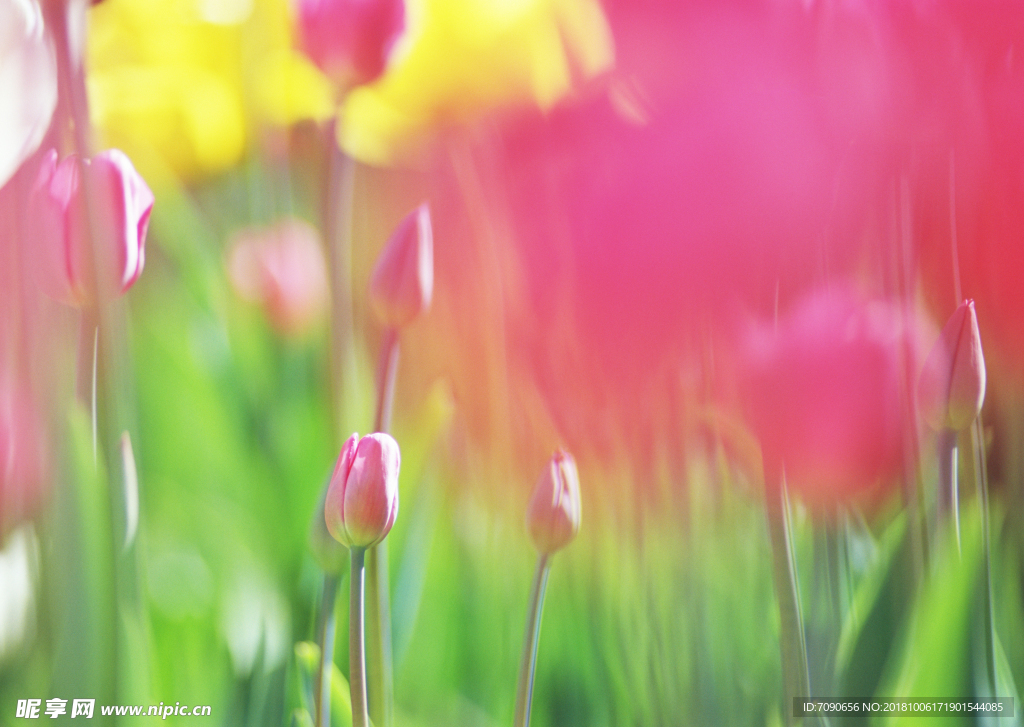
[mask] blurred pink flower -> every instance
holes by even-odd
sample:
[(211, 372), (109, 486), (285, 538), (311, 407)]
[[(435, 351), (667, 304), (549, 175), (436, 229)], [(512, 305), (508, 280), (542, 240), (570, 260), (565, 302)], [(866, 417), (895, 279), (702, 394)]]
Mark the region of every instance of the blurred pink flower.
[(432, 299), (434, 274), (432, 229), (429, 205), (423, 203), (405, 217), (394, 232), (381, 253), (371, 275), (369, 291), (371, 305), (378, 319), (388, 327), (401, 328), (428, 309)]
[(57, 101), (57, 86), (55, 57), (51, 44), (44, 31), (43, 18), (36, 0), (0, 0), (0, 187), (4, 186), (21, 164), (38, 148), (49, 125)]
[(875, 60), (867, 20), (836, 25), (850, 33), (839, 52), (829, 45), (838, 31), (817, 25), (817, 16), (795, 3), (645, 3), (617, 3), (608, 8), (616, 39), (616, 69), (605, 93), (539, 117), (514, 119), (498, 150), (504, 185), (539, 335), (534, 342), (534, 362), (562, 431), (576, 451), (604, 436), (598, 429), (620, 430), (633, 450), (655, 440), (643, 429), (681, 421), (678, 412), (695, 409), (693, 393), (671, 388), (702, 375), (712, 381), (721, 348), (717, 343), (738, 315), (768, 315), (832, 276), (846, 277), (862, 261), (870, 206), (875, 200), (890, 116), (889, 68)]
[(241, 230), (233, 236), (228, 259), (228, 270), (234, 288), (243, 299), (261, 305), (274, 328), (285, 335), (297, 335), (306, 331), (323, 317), (329, 296), (326, 267), (318, 233), (307, 222), (289, 217), (266, 228), (249, 228)]
[(316, 65), (342, 89), (371, 82), (384, 72), (392, 49), (405, 27), (405, 6), (403, 0), (298, 0), (296, 12), (300, 46)]
[(845, 502), (883, 483), (892, 483), (901, 473), (909, 419), (905, 411), (908, 357), (916, 359), (920, 341), (913, 317), (886, 302), (866, 302), (847, 292), (816, 292), (798, 303), (792, 312), (773, 325), (760, 325), (750, 332), (747, 343), (748, 360), (742, 392), (750, 421), (761, 442), (768, 487), (778, 485), (777, 477), (784, 469), (787, 486), (815, 506)]
[(47, 468), (45, 433), (40, 419), (31, 399), (25, 392), (10, 384), (0, 381), (0, 542), (5, 533), (15, 524), (33, 515), (44, 500)]
[(356, 434), (352, 435), (342, 448), (332, 475), (325, 502), (325, 517), (328, 530), (334, 538), (348, 547), (371, 547), (382, 541), (390, 531), (397, 516), (399, 500), (398, 483), (400, 464), (400, 452), (397, 442), (387, 433), (374, 433), (361, 438)]
[[(44, 156), (37, 183), (32, 195), (31, 210), (39, 247), (36, 267), (43, 290), (54, 299), (76, 307), (95, 304), (97, 296), (91, 281), (95, 280), (107, 295), (120, 295), (132, 286), (142, 271), (145, 260), (145, 240), (154, 197), (146, 183), (136, 171), (128, 158), (119, 150), (111, 149), (81, 163), (73, 154), (58, 163), (57, 152), (52, 150)], [(94, 251), (90, 249), (88, 219), (81, 175), (83, 170), (96, 213)], [(100, 264), (100, 269), (94, 271), (94, 261)]]

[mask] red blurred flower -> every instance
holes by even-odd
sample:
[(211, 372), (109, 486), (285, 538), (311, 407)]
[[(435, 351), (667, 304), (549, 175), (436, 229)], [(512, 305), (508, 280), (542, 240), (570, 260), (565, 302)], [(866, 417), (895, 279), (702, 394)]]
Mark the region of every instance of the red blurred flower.
[(328, 285), (326, 267), (318, 233), (306, 222), (296, 219), (285, 219), (267, 228), (248, 228), (235, 233), (228, 256), (228, 268), (231, 281), (239, 295), (247, 301), (260, 304), (274, 327), (283, 334), (301, 334), (321, 319), (326, 310), (328, 298)]
[(399, 499), (398, 490), (400, 452), (397, 442), (387, 433), (374, 433), (361, 438), (356, 434), (352, 435), (342, 448), (332, 475), (325, 502), (325, 517), (328, 530), (334, 538), (348, 547), (371, 547), (382, 541), (390, 531), (397, 516)]
[[(145, 240), (154, 199), (152, 192), (124, 154), (112, 148), (82, 163), (73, 155), (58, 163), (56, 151), (50, 151), (44, 157), (31, 203), (39, 250), (36, 266), (44, 292), (55, 299), (74, 306), (95, 304), (97, 296), (92, 281), (102, 286), (106, 295), (117, 295), (125, 292), (137, 279), (143, 268), (145, 259)], [(82, 182), (88, 185), (96, 218), (92, 220), (96, 251), (90, 249), (89, 240), (90, 229)], [(94, 262), (99, 263), (100, 269), (94, 271)]]
[(604, 95), (514, 126), (506, 137), (502, 163), (516, 238), (523, 256), (539, 334), (534, 341), (534, 362), (564, 436), (582, 454), (607, 422), (638, 442), (654, 440), (643, 430), (662, 428), (695, 402), (694, 392), (669, 389), (702, 376), (713, 379), (709, 351), (720, 352), (716, 339), (739, 314), (767, 314), (832, 276), (846, 277), (860, 261), (870, 215), (891, 100), (886, 65), (875, 60), (867, 20), (852, 19), (840, 53), (829, 45), (836, 34), (798, 4), (728, 3), (620, 3), (609, 9), (616, 37), (618, 69)]
[(865, 302), (846, 292), (828, 293), (817, 292), (800, 302), (777, 326), (763, 325), (752, 330), (748, 339), (748, 364), (743, 389), (744, 402), (751, 422), (761, 441), (768, 487), (777, 485), (776, 476), (784, 470), (788, 486), (812, 504), (821, 505), (846, 501), (881, 483), (893, 481), (901, 472), (909, 419), (904, 410), (906, 377), (904, 359), (918, 350), (918, 336), (913, 318), (888, 303)]
[(385, 71), (390, 52), (405, 28), (405, 9), (403, 0), (298, 0), (297, 9), (300, 46), (319, 68), (343, 89), (373, 81)]
[(905, 98), (900, 166), (907, 183), (907, 201), (913, 214), (913, 231), (927, 295), (933, 310), (945, 317), (949, 305), (963, 298), (975, 299), (993, 375), (1024, 388), (1024, 339), (1019, 330), (1024, 314), (1024, 289), (1019, 282), (1024, 260), (1024, 134), (1024, 67), (1018, 50), (1024, 46), (1024, 4), (1010, 0), (939, 0), (928, 3), (876, 3), (875, 13), (887, 19), (904, 74), (899, 89)]

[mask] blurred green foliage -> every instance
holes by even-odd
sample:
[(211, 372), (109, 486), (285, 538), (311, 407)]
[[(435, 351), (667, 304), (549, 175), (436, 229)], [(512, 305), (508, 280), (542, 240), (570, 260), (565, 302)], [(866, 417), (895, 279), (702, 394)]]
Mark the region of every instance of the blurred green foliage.
[[(23, 647), (0, 667), (0, 697), (5, 725), (18, 698), (87, 696), (124, 702), (210, 704), (215, 725), (310, 725), (316, 606), (322, 581), (306, 544), (310, 518), (337, 453), (337, 436), (368, 426), (373, 354), (368, 323), (357, 322), (356, 379), (364, 397), (347, 405), (345, 432), (332, 431), (326, 330), (295, 341), (278, 338), (257, 310), (232, 295), (224, 268), (224, 241), (234, 228), (254, 217), (245, 200), (262, 199), (315, 219), (311, 200), (281, 200), (281, 171), (250, 166), (202, 187), (164, 192), (154, 212), (146, 272), (131, 295), (129, 326), (138, 428), (133, 435), (141, 485), (142, 527), (130, 555), (109, 550), (109, 529), (83, 411), (71, 411), (53, 515), (40, 528), (42, 582), (36, 626)], [(782, 724), (779, 627), (759, 485), (711, 448), (689, 444), (685, 468), (640, 474), (622, 466), (582, 465), (583, 523), (579, 539), (553, 560), (540, 641), (533, 723), (539, 727), (711, 724)], [(502, 725), (511, 720), (517, 662), (534, 557), (523, 529), (523, 485), (495, 479), (456, 444), (453, 404), (442, 381), (420, 400), (402, 400), (395, 433), (403, 449), (400, 514), (390, 540), (397, 707), (399, 725)], [(994, 518), (993, 556), (998, 685), (985, 684), (981, 594), (982, 544), (977, 507), (964, 508), (961, 551), (946, 543), (916, 575), (906, 512), (890, 505), (867, 517), (848, 512), (825, 526), (796, 505), (794, 542), (812, 661), (812, 690), (822, 696), (1009, 697), (1024, 677), (1024, 621), (1018, 517)], [(138, 600), (138, 621), (114, 623), (111, 559), (131, 557)], [(337, 628), (334, 725), (346, 725), (347, 629)], [(416, 367), (417, 350), (405, 348), (401, 367)], [(338, 624), (346, 623), (347, 599), (338, 598)], [(166, 725), (195, 724), (195, 720), (171, 716)]]

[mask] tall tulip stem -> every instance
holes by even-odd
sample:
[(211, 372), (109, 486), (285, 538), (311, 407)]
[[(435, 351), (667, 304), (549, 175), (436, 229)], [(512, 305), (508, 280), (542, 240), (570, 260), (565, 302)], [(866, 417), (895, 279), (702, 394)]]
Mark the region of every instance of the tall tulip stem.
[(535, 671), (543, 604), (549, 570), (548, 554), (539, 554), (529, 602), (518, 680), (515, 707), (514, 727), (529, 727)]
[(349, 639), (349, 660), (350, 672), (349, 676), (352, 711), (352, 727), (369, 727), (369, 718), (367, 704), (365, 646), (364, 635), (364, 606), (365, 548), (356, 546), (351, 548)]
[(769, 482), (766, 500), (767, 521), (771, 546), (774, 583), (780, 612), (780, 645), (785, 695), (784, 712), (785, 722), (788, 726), (794, 723), (793, 705), (795, 697), (810, 697), (810, 687), (807, 656), (802, 614), (792, 543), (792, 533), (788, 510), (788, 498), (780, 476), (776, 482)]
[(97, 375), (99, 332), (96, 312), (91, 308), (85, 308), (82, 312), (79, 331), (76, 370), (76, 395), (89, 413), (92, 433), (93, 460), (97, 458), (98, 427), (97, 406)]
[(937, 509), (938, 516), (937, 533), (942, 531), (947, 511), (951, 512), (953, 520), (958, 554), (961, 546), (959, 512), (958, 475), (958, 456), (957, 433), (950, 429), (943, 429), (938, 436), (937, 447), (939, 470), (938, 502)]
[(317, 691), (315, 695), (316, 727), (330, 727), (330, 692), (333, 667), (335, 632), (335, 606), (339, 583), (338, 574), (328, 573), (323, 578), (323, 590), (318, 621), (317, 633), (320, 649), (320, 660), (317, 673)]
[(374, 431), (388, 433), (390, 429), (399, 354), (398, 330), (389, 327), (385, 332), (377, 372), (378, 394), (374, 426)]
[[(108, 475), (112, 477), (116, 466), (120, 433), (116, 419), (117, 410), (112, 379), (114, 372), (110, 360), (113, 354), (113, 304), (96, 283), (101, 260), (98, 243), (100, 226), (96, 199), (84, 172), (84, 165), (92, 150), (92, 132), (82, 58), (73, 57), (72, 38), (84, 32), (73, 4), (63, 2), (42, 3), (45, 22), (53, 35), (58, 78), (59, 112), (70, 118), (73, 148), (78, 154), (78, 171), (82, 182), (80, 203), (85, 222), (84, 228), (85, 246), (90, 264), (86, 265), (85, 284), (91, 290), (97, 291), (96, 305), (83, 317), (79, 349), (78, 395), (87, 401), (91, 419), (94, 462), (97, 462), (101, 444)], [(108, 698), (115, 699), (120, 690), (120, 680), (123, 673), (122, 656), (122, 607), (126, 590), (122, 581), (124, 570), (119, 554), (125, 519), (124, 488), (109, 480), (107, 490), (111, 529), (114, 536), (110, 543), (111, 581), (107, 586), (112, 595), (110, 644), (107, 653), (110, 662), (105, 665), (108, 682)], [(90, 346), (91, 352), (83, 353)]]
[[(375, 725), (382, 727), (393, 727), (393, 673), (390, 604), (388, 581), (388, 548), (386, 539), (378, 545), (368, 549), (366, 560), (366, 577), (367, 599), (370, 605), (366, 614), (367, 638), (369, 655), (368, 662), (370, 715)], [(389, 327), (385, 332), (377, 372), (378, 394), (374, 428), (375, 432), (389, 432), (399, 354), (398, 331)]]
[(997, 681), (995, 659), (995, 643), (996, 639), (992, 577), (990, 521), (987, 466), (985, 460), (983, 430), (980, 417), (972, 425), (970, 431), (970, 442), (974, 465), (977, 488), (981, 509), (985, 577), (984, 610), (983, 621), (985, 630), (986, 664), (987, 675), (994, 694), (999, 687)]
[(324, 190), (323, 211), (323, 236), (329, 252), (329, 270), (331, 294), (331, 355), (332, 411), (338, 436), (345, 436), (344, 415), (354, 403), (355, 369), (351, 277), (352, 221), (355, 169), (355, 162), (337, 147), (336, 128), (338, 120), (329, 123), (326, 133), (327, 172)]

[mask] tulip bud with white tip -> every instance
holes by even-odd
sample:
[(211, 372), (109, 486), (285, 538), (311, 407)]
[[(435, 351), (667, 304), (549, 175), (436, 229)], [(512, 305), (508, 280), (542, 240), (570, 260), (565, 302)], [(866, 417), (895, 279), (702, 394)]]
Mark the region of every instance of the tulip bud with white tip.
[(569, 453), (558, 449), (552, 457), (538, 481), (527, 510), (527, 527), (534, 545), (539, 552), (546, 555), (556, 552), (570, 543), (577, 534), (580, 523), (580, 498), (578, 472), (575, 461)]
[(938, 431), (946, 430), (961, 431), (971, 425), (980, 412), (985, 395), (986, 373), (977, 318), (973, 300), (965, 300), (956, 310), (944, 327), (937, 342), (926, 360), (918, 382), (918, 402), (922, 416), (931, 427)]

